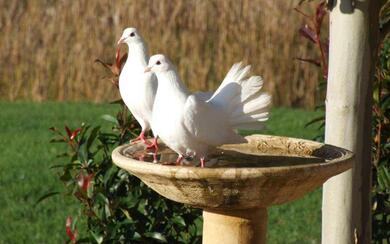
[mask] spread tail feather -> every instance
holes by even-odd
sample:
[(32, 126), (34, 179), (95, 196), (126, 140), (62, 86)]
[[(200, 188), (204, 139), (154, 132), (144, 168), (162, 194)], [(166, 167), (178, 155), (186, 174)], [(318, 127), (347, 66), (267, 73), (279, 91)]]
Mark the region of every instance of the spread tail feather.
[(213, 95), (207, 102), (212, 103), (224, 109), (229, 115), (230, 125), (236, 129), (247, 129), (256, 130), (264, 128), (263, 122), (267, 120), (269, 115), (268, 110), (271, 103), (271, 96), (266, 93), (262, 93), (261, 89), (263, 85), (263, 79), (259, 76), (254, 76), (247, 78), (250, 70), (250, 66), (243, 67), (242, 63), (234, 64), (219, 87)]

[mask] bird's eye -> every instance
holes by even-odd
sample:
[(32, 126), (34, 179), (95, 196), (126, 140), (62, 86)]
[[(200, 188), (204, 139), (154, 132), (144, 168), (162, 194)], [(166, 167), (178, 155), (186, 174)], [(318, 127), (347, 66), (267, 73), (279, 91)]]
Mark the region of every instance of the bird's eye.
[(136, 36), (135, 35), (135, 33), (133, 32), (129, 35), (132, 37)]
[(157, 61), (156, 64), (159, 65), (162, 63), (159, 61)]

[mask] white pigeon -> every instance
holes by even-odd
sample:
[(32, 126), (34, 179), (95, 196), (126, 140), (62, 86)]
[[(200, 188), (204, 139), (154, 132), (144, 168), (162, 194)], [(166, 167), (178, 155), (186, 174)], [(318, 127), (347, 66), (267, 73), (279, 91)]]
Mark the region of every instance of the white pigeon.
[(119, 77), (119, 89), (122, 99), (142, 128), (140, 135), (135, 139), (133, 141), (141, 140), (150, 147), (155, 147), (157, 152), (157, 136), (155, 133), (155, 138), (152, 145), (149, 144), (145, 137), (145, 132), (151, 129), (151, 124), (153, 105), (156, 93), (158, 83), (155, 75), (151, 73), (145, 73), (144, 71), (147, 66), (148, 58), (149, 58), (147, 46), (143, 39), (139, 34), (136, 28), (126, 28), (123, 33), (117, 44), (127, 43), (129, 50), (128, 57)]
[(247, 77), (251, 66), (243, 67), (241, 63), (234, 64), (219, 87), (213, 94), (211, 98), (205, 101), (190, 93), (180, 79), (172, 63), (162, 54), (151, 56), (146, 72), (151, 71), (156, 74), (158, 81), (158, 88), (154, 104), (152, 120), (152, 128), (159, 136), (166, 145), (179, 154), (176, 164), (180, 163), (184, 157), (199, 157), (203, 168), (209, 150), (223, 144), (247, 142), (245, 138), (237, 134), (235, 129), (262, 129), (268, 117), (268, 109), (271, 102), (271, 96), (260, 91), (264, 82), (260, 76)]

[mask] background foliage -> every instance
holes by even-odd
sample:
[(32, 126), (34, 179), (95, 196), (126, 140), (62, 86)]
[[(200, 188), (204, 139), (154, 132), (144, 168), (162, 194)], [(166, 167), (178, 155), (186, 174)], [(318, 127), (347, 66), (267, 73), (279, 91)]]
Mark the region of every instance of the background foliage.
[[(78, 216), (87, 222), (87, 236), (78, 237), (78, 232), (72, 218), (68, 217), (66, 224), (66, 232), (71, 242), (89, 242), (93, 241), (98, 243), (121, 242), (140, 242), (197, 243), (201, 241), (201, 223), (200, 210), (193, 209), (166, 199), (152, 191), (135, 177), (130, 175), (114, 166), (111, 160), (110, 153), (114, 147), (123, 144), (138, 132), (137, 124), (132, 117), (127, 115), (127, 108), (119, 101), (122, 107), (115, 118), (109, 115), (104, 115), (103, 118), (114, 123), (113, 133), (102, 132), (98, 126), (92, 129), (85, 125), (72, 131), (65, 126), (66, 135), (56, 128), (50, 128), (58, 136), (51, 141), (68, 144), (69, 151), (58, 156), (68, 157), (68, 162), (58, 166), (63, 169), (59, 178), (65, 184), (67, 194), (76, 197), (81, 203), (81, 209)], [(118, 51), (113, 65), (100, 61), (114, 76), (111, 80), (114, 85), (120, 69), (122, 59)], [(58, 193), (52, 192), (44, 196), (40, 200)]]
[(148, 0), (113, 0), (79, 1), (25, 0), (16, 1), (0, 0), (0, 45), (3, 49), (0, 53), (0, 99), (4, 100), (29, 99), (37, 101), (50, 100), (74, 100), (107, 101), (118, 97), (113, 87), (102, 79), (105, 73), (97, 65), (93, 65), (93, 60), (98, 57), (107, 60), (115, 53), (115, 44), (125, 26), (136, 26), (149, 44), (151, 53), (163, 53), (168, 55), (178, 67), (181, 76), (193, 90), (211, 90), (217, 86), (233, 63), (243, 60), (252, 65), (254, 73), (264, 77), (266, 90), (273, 94), (273, 103), (277, 105), (314, 107), (315, 103), (316, 87), (318, 80), (318, 71), (314, 68), (292, 60), (298, 55), (309, 56), (313, 53), (309, 43), (300, 41), (299, 34), (294, 31), (302, 22), (303, 17), (292, 12), (298, 0), (271, 1), (263, 0), (172, 0), (168, 1)]
[[(53, 166), (61, 168), (59, 178), (65, 184), (65, 194), (77, 198), (80, 203), (80, 208), (77, 216), (68, 217), (66, 225), (66, 231), (71, 243), (153, 243), (157, 242), (168, 243), (200, 243), (202, 230), (200, 210), (187, 207), (164, 198), (160, 196), (145, 185), (137, 178), (120, 169), (113, 164), (111, 158), (111, 153), (114, 148), (130, 140), (140, 130), (132, 116), (128, 114), (126, 106), (122, 105), (116, 117), (107, 114), (101, 117), (113, 124), (113, 132), (102, 131), (100, 126), (92, 127), (84, 124), (79, 128), (72, 130), (66, 127), (64, 132), (56, 128), (50, 128), (55, 135), (51, 142), (67, 143), (67, 151), (57, 156), (66, 158), (65, 164)], [(86, 230), (83, 236), (78, 236), (76, 224), (78, 219), (83, 220)], [(44, 196), (40, 200), (58, 193), (52, 192)]]
[(374, 83), (373, 106), (373, 123), (372, 127), (373, 137), (373, 148), (372, 152), (373, 164), (373, 190), (372, 188), (373, 198), (373, 208), (373, 239), (374, 243), (390, 243), (390, 92), (390, 38), (386, 38), (380, 47), (380, 50), (376, 75)]
[[(298, 1), (235, 1), (207, 0), (191, 1), (178, 0), (170, 1), (154, 1), (153, 5), (146, 1), (65, 1), (33, 0), (12, 1), (0, 0), (0, 45), (2, 49), (0, 56), (0, 99), (65, 100), (107, 100), (117, 96), (111, 85), (102, 79), (100, 68), (91, 65), (95, 57), (112, 57), (115, 42), (125, 25), (137, 26), (149, 42), (152, 52), (163, 52), (168, 54), (179, 67), (182, 76), (192, 89), (209, 90), (216, 86), (233, 62), (239, 57), (252, 64), (255, 72), (264, 76), (267, 83), (266, 89), (275, 95), (275, 104), (313, 107), (321, 96), (316, 96), (321, 74), (315, 67), (291, 61), (293, 57), (304, 58), (320, 57), (315, 50), (316, 39), (311, 38), (307, 28), (301, 29), (300, 33), (307, 38), (308, 42), (301, 41), (298, 32), (294, 32), (306, 17), (295, 14), (289, 14)], [(54, 133), (61, 133), (55, 140), (65, 143), (68, 148), (62, 155), (64, 164), (59, 166), (60, 180), (65, 184), (66, 194), (79, 201), (79, 213), (67, 219), (66, 231), (70, 240), (101, 242), (109, 242), (114, 240), (148, 242), (170, 242), (174, 240), (199, 242), (201, 228), (199, 213), (163, 199), (152, 192), (136, 179), (113, 167), (109, 156), (112, 148), (134, 135), (123, 127), (126, 123), (137, 133), (137, 128), (122, 108), (117, 117), (105, 116), (113, 125), (115, 131), (108, 131), (101, 128), (84, 125), (74, 133), (53, 128)], [(387, 38), (381, 48), (374, 87), (373, 128), (373, 237), (375, 243), (390, 242), (390, 166), (389, 115), (390, 101), (389, 96), (390, 42)], [(382, 15), (381, 25), (385, 25), (389, 18), (388, 12)], [(127, 195), (123, 193), (130, 190), (135, 194)], [(83, 226), (88, 230), (76, 232)], [(180, 216), (173, 213), (184, 213)]]

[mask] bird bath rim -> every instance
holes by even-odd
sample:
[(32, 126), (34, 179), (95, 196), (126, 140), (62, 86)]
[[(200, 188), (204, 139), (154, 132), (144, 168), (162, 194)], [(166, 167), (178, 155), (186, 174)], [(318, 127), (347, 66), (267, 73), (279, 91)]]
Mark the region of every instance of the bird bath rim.
[[(263, 174), (272, 173), (270, 174), (281, 173), (286, 173), (294, 171), (308, 170), (317, 168), (323, 166), (330, 167), (335, 166), (339, 167), (339, 162), (346, 162), (342, 165), (346, 168), (351, 168), (352, 166), (353, 153), (348, 150), (335, 146), (309, 140), (289, 137), (262, 135), (253, 135), (245, 137), (250, 143), (261, 138), (265, 141), (272, 139), (279, 139), (283, 141), (289, 141), (294, 142), (298, 141), (304, 144), (308, 144), (312, 147), (311, 154), (317, 149), (325, 147), (339, 154), (343, 154), (340, 157), (319, 163), (309, 163), (296, 165), (282, 166), (256, 167), (220, 167), (216, 168), (210, 167), (201, 168), (196, 166), (189, 166), (167, 165), (142, 161), (128, 157), (124, 155), (124, 150), (132, 146), (131, 144), (125, 144), (115, 148), (112, 154), (113, 161), (118, 167), (136, 172), (145, 174), (152, 173), (167, 177), (172, 177), (171, 171), (176, 171), (175, 178), (180, 179), (188, 179), (187, 170), (196, 171), (198, 177), (208, 179), (216, 177), (220, 179), (221, 175), (214, 173), (219, 170), (224, 170), (223, 179), (235, 179), (237, 176), (237, 171), (245, 171), (246, 178), (257, 177), (260, 169)], [(236, 146), (241, 145), (245, 146), (247, 143), (241, 144), (227, 144), (220, 147), (224, 149), (230, 150)], [(294, 156), (298, 157), (303, 156), (310, 156), (306, 153), (296, 154), (293, 153), (287, 156)], [(136, 167), (130, 167), (129, 163), (137, 163)], [(278, 154), (268, 154), (271, 156), (275, 156)], [(228, 171), (233, 168), (235, 171)]]
[[(232, 167), (204, 168), (189, 166), (172, 166), (140, 161), (123, 155), (126, 149), (134, 149), (137, 145), (124, 145), (115, 149), (112, 154), (113, 163), (139, 178), (147, 185), (161, 195), (169, 199), (203, 209), (226, 210), (258, 208), (265, 208), (272, 205), (281, 204), (297, 199), (320, 186), (328, 179), (351, 168), (353, 155), (350, 151), (341, 148), (307, 140), (285, 137), (262, 135), (247, 136), (248, 143), (223, 145), (222, 149), (227, 152), (237, 151), (242, 152), (243, 158), (249, 155), (259, 159), (265, 155), (276, 159), (277, 157), (297, 160), (298, 165), (257, 167)], [(300, 164), (301, 161), (310, 163)], [(317, 161), (322, 158), (321, 162)]]

